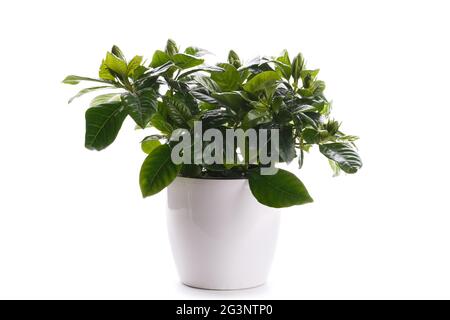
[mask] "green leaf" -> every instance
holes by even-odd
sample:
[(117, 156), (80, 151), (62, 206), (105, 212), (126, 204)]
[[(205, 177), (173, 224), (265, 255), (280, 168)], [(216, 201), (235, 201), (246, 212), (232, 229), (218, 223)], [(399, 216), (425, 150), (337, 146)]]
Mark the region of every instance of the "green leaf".
[(174, 67), (173, 63), (170, 61), (160, 66), (155, 68), (150, 72), (149, 77), (151, 77), (156, 78), (156, 77), (165, 73), (170, 73), (171, 71)]
[(280, 169), (279, 168), (277, 173), (273, 175), (261, 175), (258, 169), (249, 175), (249, 185), (252, 193), (258, 202), (269, 207), (280, 208), (309, 203), (313, 201), (303, 183), (293, 174), (287, 171)]
[(228, 63), (232, 65), (236, 68), (238, 68), (242, 66), (241, 60), (240, 59), (236, 52), (232, 50), (230, 50), (228, 56)]
[(318, 96), (322, 95), (326, 87), (325, 82), (320, 80), (318, 80), (314, 82), (313, 87), (314, 89), (313, 94), (314, 96)]
[(188, 106), (182, 101), (180, 99), (176, 99), (172, 97), (166, 97), (162, 98), (165, 105), (166, 104), (169, 117), (171, 119), (179, 126), (186, 129), (189, 120), (191, 119), (192, 115), (190, 111)]
[(358, 136), (350, 135), (338, 135), (336, 138), (338, 142), (353, 142), (359, 139), (359, 137)]
[(286, 107), (283, 101), (283, 97), (281, 96), (277, 96), (272, 99), (271, 106), (272, 111), (276, 114), (279, 114), (281, 108), (283, 105), (283, 109), (287, 108)]
[(182, 53), (178, 53), (174, 55), (173, 55), (171, 59), (175, 65), (181, 69), (185, 69), (194, 67), (203, 63), (205, 59), (201, 59), (194, 56)]
[(352, 148), (350, 144), (346, 143), (330, 143), (328, 144), (324, 144), (319, 146), (320, 152), (328, 158), (336, 162), (343, 171), (347, 173), (356, 173), (362, 166), (362, 162), (357, 152)]
[(302, 122), (308, 124), (314, 128), (317, 128), (317, 124), (316, 121), (309, 116), (310, 115), (314, 115), (314, 113), (308, 113), (309, 115), (306, 114), (306, 113), (300, 112), (295, 115), (302, 121)]
[(120, 102), (110, 102), (90, 108), (86, 112), (85, 116), (86, 120), (86, 127), (85, 144), (86, 148), (94, 150), (102, 150), (111, 144), (116, 138), (124, 120), (126, 118), (127, 114)]
[(111, 81), (109, 81), (98, 79), (91, 78), (78, 76), (74, 75), (69, 75), (62, 81), (63, 83), (68, 84), (74, 85), (78, 84), (82, 81), (100, 82), (101, 83), (111, 84)]
[(70, 104), (73, 100), (84, 95), (85, 94), (95, 91), (103, 89), (114, 88), (116, 87), (110, 86), (97, 86), (99, 87), (94, 87), (86, 88), (81, 90), (74, 96), (70, 99), (69, 99), (68, 103)]
[(136, 55), (128, 64), (127, 69), (127, 74), (129, 77), (133, 76), (133, 74), (137, 68), (141, 65), (143, 58), (144, 57)]
[(100, 95), (92, 99), (89, 106), (92, 107), (94, 107), (104, 103), (116, 101), (120, 101), (120, 94), (114, 93), (108, 93), (110, 94), (106, 94)]
[(264, 90), (271, 87), (279, 80), (280, 80), (280, 77), (278, 73), (274, 71), (266, 71), (258, 74), (252, 78), (243, 86), (245, 91), (252, 93), (255, 93), (259, 91)]
[(271, 121), (272, 121), (272, 114), (268, 112), (270, 111), (265, 110), (253, 109), (248, 112), (245, 116), (242, 122), (242, 127), (245, 129), (252, 128), (260, 124), (267, 123)]
[(124, 61), (126, 61), (125, 57), (123, 53), (119, 47), (115, 45), (114, 44), (111, 51), (112, 53), (113, 54), (120, 59)]
[(279, 148), (280, 156), (281, 160), (289, 164), (296, 156), (295, 146), (295, 142), (292, 130), (292, 126), (286, 126), (279, 129)]
[(149, 88), (141, 93), (139, 94), (130, 93), (126, 93), (122, 94), (121, 99), (125, 109), (128, 113), (134, 120), (139, 127), (145, 128), (149, 121), (152, 115), (156, 112), (157, 104), (157, 94), (155, 90)]
[(169, 55), (162, 51), (158, 50), (157, 49), (153, 55), (150, 65), (153, 68), (157, 68), (157, 67), (161, 66), (170, 61), (170, 59)]
[(208, 72), (217, 71), (223, 71), (223, 68), (222, 68), (215, 66), (210, 66), (204, 65), (197, 68), (191, 69), (184, 71), (179, 74), (178, 79), (180, 80), (188, 76), (189, 75), (202, 71)]
[(340, 175), (341, 168), (339, 166), (336, 162), (330, 159), (328, 159), (329, 164), (331, 169), (332, 169), (333, 173), (333, 177), (336, 177)]
[(196, 91), (191, 91), (190, 94), (197, 99), (203, 102), (205, 102), (212, 105), (216, 105), (219, 104), (217, 100), (210, 96), (211, 95), (206, 94)]
[(192, 115), (196, 115), (199, 111), (198, 108), (198, 104), (196, 100), (188, 93), (181, 92), (177, 92), (173, 95), (173, 99), (174, 98), (181, 101), (189, 108), (190, 112)]
[(300, 170), (303, 166), (304, 162), (304, 150), (301, 146), (299, 149), (301, 150), (299, 150), (300, 152), (298, 158), (298, 167)]
[(292, 76), (294, 80), (294, 83), (298, 83), (298, 81), (300, 78), (301, 71), (304, 69), (305, 65), (305, 61), (301, 53), (299, 53), (293, 60), (292, 62), (291, 69)]
[(201, 118), (204, 128), (217, 128), (222, 126), (226, 124), (227, 123), (233, 123), (234, 117), (232, 113), (228, 110), (224, 109), (213, 109), (215, 110), (210, 110), (205, 112), (202, 116)]
[(302, 133), (302, 136), (304, 140), (307, 144), (316, 144), (320, 142), (320, 137), (319, 133), (316, 129), (310, 128), (305, 128)]
[(198, 83), (204, 88), (211, 92), (220, 92), (220, 88), (218, 84), (212, 79), (210, 77), (204, 76), (196, 76), (195, 75), (194, 80)]
[(113, 81), (115, 80), (115, 76), (114, 76), (106, 65), (105, 60), (102, 60), (102, 63), (99, 69), (99, 78), (100, 78), (104, 80), (109, 80)]
[(280, 71), (283, 76), (288, 81), (291, 75), (291, 64), (289, 56), (287, 50), (285, 50), (281, 53), (283, 54), (275, 60), (278, 61), (276, 69)]
[(212, 95), (213, 97), (224, 105), (231, 108), (234, 111), (238, 114), (242, 111), (241, 110), (245, 109), (247, 105), (247, 103), (240, 91), (232, 91), (234, 92), (214, 93)]
[(155, 149), (162, 144), (160, 142), (159, 140), (163, 137), (159, 135), (152, 135), (145, 138), (141, 141), (141, 148), (143, 152), (149, 154)]
[(131, 75), (131, 76), (135, 81), (140, 79), (149, 69), (146, 67), (142, 65), (139, 65), (138, 67), (134, 69)]
[(166, 44), (165, 53), (169, 55), (170, 56), (172, 56), (179, 52), (178, 48), (174, 40), (170, 39), (169, 38)]
[(184, 53), (195, 56), (201, 56), (210, 53), (209, 51), (201, 48), (190, 46), (185, 49)]
[(111, 53), (108, 52), (105, 59), (105, 65), (111, 70), (119, 75), (123, 77), (127, 75), (127, 66), (126, 62), (117, 57)]
[(303, 85), (305, 88), (309, 88), (314, 81), (315, 81), (320, 70), (321, 69), (316, 69), (314, 70), (303, 70), (300, 72), (300, 76), (302, 80), (303, 84)]
[(200, 101), (199, 106), (200, 111), (205, 112), (203, 111), (213, 110), (217, 108), (217, 106), (216, 105), (205, 102), (201, 102)]
[(157, 147), (147, 156), (142, 165), (140, 173), (140, 186), (143, 197), (147, 197), (155, 194), (159, 192), (169, 185), (177, 176), (181, 168), (181, 165), (175, 165), (171, 159), (171, 148), (166, 144)]
[(151, 121), (150, 121), (153, 127), (154, 127), (164, 134), (169, 135), (171, 134), (174, 129), (171, 124), (167, 122), (165, 118), (158, 112), (152, 116)]
[[(251, 69), (255, 70), (259, 68), (263, 63), (264, 65), (266, 61), (262, 61), (264, 60), (259, 56), (257, 56), (252, 59), (239, 68), (239, 72), (240, 71), (247, 69)], [(266, 69), (265, 71), (267, 71)]]
[(297, 114), (307, 112), (313, 112), (317, 110), (317, 107), (306, 104), (301, 104), (303, 105), (298, 105), (292, 108), (291, 113), (293, 114)]
[(233, 65), (225, 63), (221, 63), (217, 65), (225, 70), (224, 71), (216, 72), (211, 72), (211, 78), (218, 84), (222, 91), (233, 91), (238, 90), (241, 83), (240, 75), (236, 68)]
[(331, 136), (335, 136), (339, 131), (340, 125), (341, 125), (340, 122), (337, 121), (333, 119), (329, 119), (327, 123), (325, 124), (325, 128)]

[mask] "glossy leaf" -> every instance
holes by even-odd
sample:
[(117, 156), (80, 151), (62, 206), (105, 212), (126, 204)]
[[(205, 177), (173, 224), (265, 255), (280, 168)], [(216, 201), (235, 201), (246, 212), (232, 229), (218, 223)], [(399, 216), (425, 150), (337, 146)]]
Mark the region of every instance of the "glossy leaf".
[(305, 142), (309, 144), (315, 144), (320, 142), (320, 137), (319, 133), (316, 129), (310, 128), (305, 128), (302, 133), (302, 136)]
[(326, 87), (325, 82), (320, 80), (316, 80), (318, 81), (315, 81), (313, 86), (314, 88), (313, 94), (314, 96), (318, 96), (322, 95)]
[(175, 55), (179, 51), (177, 46), (174, 40), (170, 39), (169, 38), (166, 44), (165, 53), (171, 56)]
[(305, 61), (302, 54), (300, 52), (293, 60), (291, 66), (291, 73), (294, 80), (294, 83), (297, 83), (300, 78), (301, 73), (305, 66)]
[(126, 118), (127, 114), (120, 102), (110, 102), (94, 107), (88, 109), (85, 114), (86, 122), (86, 129), (85, 144), (86, 148), (96, 150), (101, 150), (107, 147), (115, 140), (125, 118)]
[(232, 91), (234, 92), (214, 93), (213, 92), (212, 96), (221, 103), (226, 106), (229, 107), (237, 113), (240, 113), (241, 110), (245, 109), (247, 105), (247, 101), (244, 98), (241, 93), (237, 91)]
[(142, 65), (139, 65), (138, 67), (133, 70), (132, 74), (129, 75), (135, 80), (139, 80), (149, 69), (146, 67)]
[(265, 111), (254, 109), (248, 112), (245, 116), (242, 122), (242, 127), (245, 129), (252, 128), (260, 124), (267, 123), (271, 121), (272, 119), (272, 115), (269, 111), (265, 110)]
[(185, 49), (184, 53), (195, 56), (202, 56), (210, 53), (209, 51), (201, 48), (190, 46)]
[(298, 164), (298, 168), (301, 169), (303, 167), (304, 161), (304, 151), (302, 147), (299, 148)]
[(86, 94), (92, 92), (105, 89), (110, 89), (115, 87), (109, 86), (97, 86), (99, 87), (94, 87), (86, 88), (81, 90), (74, 96), (70, 99), (69, 99), (68, 103), (70, 104), (73, 100)]
[(293, 135), (292, 126), (286, 126), (279, 129), (279, 152), (281, 160), (287, 163), (288, 164), (296, 157), (295, 144), (294, 138)]
[(203, 114), (201, 119), (203, 124), (204, 128), (217, 128), (222, 126), (226, 124), (227, 123), (233, 123), (234, 119), (234, 118), (233, 114), (229, 111), (225, 109), (213, 109), (215, 110), (211, 110), (207, 111)]
[(336, 162), (339, 167), (346, 173), (356, 173), (358, 169), (362, 168), (362, 162), (357, 152), (352, 148), (350, 144), (344, 143), (331, 143), (327, 144), (323, 144), (319, 146), (320, 152), (328, 158)]
[(207, 94), (201, 93), (203, 92), (191, 91), (190, 94), (194, 97), (199, 100), (207, 103), (212, 105), (219, 104), (219, 102), (214, 98)]
[(170, 58), (168, 54), (162, 51), (158, 50), (156, 50), (153, 55), (150, 65), (152, 68), (156, 68), (170, 61)]
[(245, 84), (244, 85), (244, 90), (251, 93), (255, 93), (262, 90), (266, 89), (272, 86), (279, 80), (280, 80), (280, 77), (278, 73), (274, 71), (266, 71), (256, 75)]
[(281, 56), (276, 59), (276, 61), (278, 61), (276, 69), (280, 71), (284, 78), (288, 80), (291, 76), (291, 62), (287, 50), (284, 50)]
[(186, 78), (186, 77), (195, 73), (203, 71), (206, 72), (210, 72), (217, 71), (215, 72), (223, 71), (224, 69), (217, 66), (213, 66), (201, 65), (200, 67), (196, 68), (189, 69), (189, 70), (182, 71), (178, 77), (179, 80)]
[(336, 177), (340, 175), (341, 169), (338, 164), (334, 161), (330, 159), (328, 159), (329, 164), (331, 169), (332, 169), (333, 173), (333, 177)]
[(141, 141), (141, 148), (144, 153), (149, 154), (155, 149), (162, 144), (160, 142), (159, 140), (163, 137), (160, 135), (152, 135), (145, 138)]
[(232, 65), (236, 68), (238, 68), (242, 66), (241, 60), (240, 59), (236, 52), (232, 50), (230, 50), (228, 56), (228, 63)]
[(104, 83), (111, 84), (111, 81), (104, 80), (100, 79), (96, 79), (92, 78), (79, 76), (74, 75), (70, 75), (66, 77), (62, 82), (66, 84), (76, 85), (80, 83), (82, 81), (87, 81)]
[(157, 147), (150, 153), (144, 161), (141, 168), (139, 182), (140, 180), (140, 186), (143, 197), (147, 197), (155, 194), (159, 192), (169, 185), (177, 176), (181, 168), (181, 165), (175, 165), (171, 159), (171, 148), (166, 144)]
[(113, 54), (120, 59), (124, 61), (126, 61), (125, 57), (123, 53), (119, 47), (115, 45), (114, 44), (111, 50), (112, 54)]
[(249, 184), (251, 192), (259, 202), (267, 206), (277, 208), (289, 207), (295, 205), (299, 205), (309, 203), (313, 201), (307, 190), (301, 181), (293, 174), (287, 171), (280, 169), (279, 168), (277, 173), (273, 175), (261, 175), (259, 170), (256, 170), (249, 175)]
[(144, 57), (140, 56), (137, 55), (128, 63), (127, 68), (127, 74), (129, 77), (133, 76), (133, 74), (137, 68), (141, 65), (143, 58)]
[(204, 88), (211, 92), (220, 92), (220, 88), (218, 84), (212, 79), (206, 76), (196, 76), (195, 75), (194, 80), (198, 83)]
[(164, 97), (163, 101), (167, 107), (168, 115), (176, 124), (182, 128), (186, 128), (189, 120), (191, 119), (192, 115), (190, 111), (188, 106), (182, 101), (178, 99), (171, 97)]
[(108, 52), (105, 59), (105, 64), (108, 68), (109, 69), (122, 76), (126, 76), (127, 74), (127, 65), (125, 61)]
[(170, 72), (171, 68), (173, 68), (174, 67), (172, 62), (170, 61), (167, 62), (157, 67), (152, 70), (151, 71), (149, 76), (152, 77), (156, 77), (160, 75), (162, 75), (167, 72)]
[(218, 84), (222, 91), (233, 91), (238, 89), (240, 85), (240, 79), (241, 81), (240, 75), (236, 68), (232, 64), (222, 63), (217, 65), (225, 70), (224, 71), (216, 72), (211, 72), (211, 79), (215, 81)]
[(91, 100), (90, 105), (88, 106), (93, 107), (98, 106), (98, 105), (110, 102), (116, 101), (120, 101), (120, 94), (114, 93), (108, 93), (110, 94), (105, 94), (97, 96)]
[(315, 81), (320, 70), (318, 69), (314, 69), (316, 70), (303, 70), (300, 72), (300, 76), (302, 80), (303, 84), (303, 86), (307, 88), (310, 87), (310, 84)]
[(170, 135), (174, 129), (172, 125), (168, 122), (167, 123), (166, 119), (158, 112), (154, 114), (151, 119), (151, 125), (166, 135)]
[(316, 120), (315, 120), (308, 115), (312, 115), (314, 113), (305, 113), (301, 112), (295, 115), (303, 122), (305, 126), (308, 125), (312, 126), (313, 128), (317, 129), (317, 125)]
[(104, 79), (102, 80), (107, 80), (114, 81), (115, 79), (115, 77), (111, 72), (107, 66), (104, 60), (102, 60), (102, 63), (99, 69), (99, 78)]
[(122, 94), (121, 99), (126, 111), (131, 116), (138, 126), (145, 128), (151, 117), (156, 111), (157, 101), (157, 94), (153, 89), (149, 89), (139, 94), (129, 93)]
[(181, 69), (185, 69), (194, 67), (199, 65), (203, 63), (205, 59), (201, 59), (194, 56), (182, 53), (178, 53), (174, 55), (173, 55), (171, 59), (175, 65)]

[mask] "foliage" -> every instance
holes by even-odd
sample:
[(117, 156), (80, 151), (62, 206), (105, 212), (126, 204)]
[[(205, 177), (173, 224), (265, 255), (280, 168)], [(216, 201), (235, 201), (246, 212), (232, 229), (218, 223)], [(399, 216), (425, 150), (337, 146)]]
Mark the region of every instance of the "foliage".
[[(114, 46), (101, 62), (97, 78), (82, 77), (73, 75), (66, 77), (63, 82), (72, 86), (82, 82), (95, 82), (95, 86), (82, 89), (68, 103), (81, 96), (101, 90), (110, 90), (114, 92), (98, 95), (92, 100), (86, 114), (86, 131), (85, 144), (88, 149), (102, 150), (114, 142), (125, 119), (129, 116), (136, 124), (137, 129), (154, 128), (161, 134), (148, 136), (142, 140), (142, 150), (148, 154), (141, 168), (140, 185), (144, 197), (157, 193), (170, 184), (178, 175), (195, 178), (211, 177), (232, 178), (247, 178), (253, 195), (260, 203), (273, 207), (284, 207), (312, 202), (311, 198), (302, 182), (293, 174), (281, 169), (274, 175), (261, 175), (258, 170), (263, 166), (259, 162), (255, 163), (246, 158), (244, 163), (208, 164), (187, 164), (177, 165), (172, 162), (170, 155), (173, 144), (170, 140), (171, 133), (178, 127), (193, 131), (193, 121), (201, 121), (204, 129), (216, 128), (222, 131), (228, 128), (280, 129), (279, 162), (289, 163), (297, 157), (300, 169), (303, 165), (305, 153), (314, 145), (318, 145), (320, 151), (328, 160), (336, 176), (341, 170), (347, 173), (355, 173), (363, 165), (354, 144), (357, 137), (344, 134), (340, 129), (340, 123), (330, 118), (331, 104), (324, 96), (325, 83), (318, 78), (319, 69), (307, 69), (304, 57), (299, 53), (291, 60), (286, 49), (277, 57), (260, 57), (245, 63), (233, 49), (229, 52), (227, 61), (214, 66), (206, 64), (203, 56), (207, 51), (191, 46), (182, 52), (173, 40), (168, 40), (165, 49), (155, 51), (148, 63), (140, 55), (128, 60), (118, 47)], [(236, 158), (241, 150), (235, 149)]]

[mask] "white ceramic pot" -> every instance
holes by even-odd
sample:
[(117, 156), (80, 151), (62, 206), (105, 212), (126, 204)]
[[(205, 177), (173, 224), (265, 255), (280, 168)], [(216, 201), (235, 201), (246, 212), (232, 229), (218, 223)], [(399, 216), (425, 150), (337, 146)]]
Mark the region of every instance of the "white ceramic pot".
[(186, 285), (199, 288), (228, 290), (250, 288), (265, 284), (274, 255), (279, 227), (280, 217), (277, 209), (267, 207), (261, 204), (252, 196), (247, 179), (195, 179), (178, 177), (168, 188), (168, 226), (169, 236), (174, 258), (181, 281)]

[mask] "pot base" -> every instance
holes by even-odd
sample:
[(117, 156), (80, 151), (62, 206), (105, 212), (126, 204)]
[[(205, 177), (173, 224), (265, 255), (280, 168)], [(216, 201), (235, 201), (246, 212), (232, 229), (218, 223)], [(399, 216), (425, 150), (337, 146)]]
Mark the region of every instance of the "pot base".
[(208, 287), (191, 284), (184, 282), (180, 282), (185, 286), (191, 288), (200, 290), (215, 291), (234, 291), (245, 290), (249, 290), (261, 287), (265, 285), (265, 282), (253, 286), (226, 288), (222, 288)]

